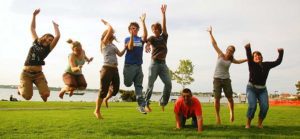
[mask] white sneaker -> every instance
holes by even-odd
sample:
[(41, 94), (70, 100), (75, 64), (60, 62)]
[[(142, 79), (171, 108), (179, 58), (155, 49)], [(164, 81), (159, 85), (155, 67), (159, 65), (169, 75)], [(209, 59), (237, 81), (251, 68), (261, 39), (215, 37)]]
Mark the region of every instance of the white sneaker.
[(144, 107), (140, 106), (136, 108), (139, 112), (143, 114), (147, 114)]

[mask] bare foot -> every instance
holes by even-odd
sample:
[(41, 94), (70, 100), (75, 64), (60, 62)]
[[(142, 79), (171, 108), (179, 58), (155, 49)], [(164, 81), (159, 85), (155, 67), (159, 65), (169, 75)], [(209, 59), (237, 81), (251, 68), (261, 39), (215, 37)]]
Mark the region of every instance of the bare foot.
[(263, 128), (263, 125), (258, 125), (257, 127), (261, 129)]
[(152, 110), (149, 105), (145, 107), (145, 111), (148, 112), (152, 112)]
[(221, 122), (220, 117), (217, 117), (216, 122), (217, 125), (221, 125)]
[(250, 125), (246, 124), (245, 128), (248, 129), (250, 128)]
[(162, 108), (163, 113), (165, 109), (164, 110), (165, 106), (161, 106)]
[(230, 121), (231, 123), (234, 122), (234, 114), (232, 113), (230, 113)]
[(101, 114), (100, 112), (94, 112), (94, 116), (95, 115), (97, 119), (104, 119)]
[(109, 99), (105, 98), (103, 100), (105, 104), (105, 105), (108, 109), (108, 100)]
[(65, 91), (61, 91), (59, 95), (59, 96), (62, 100), (65, 93)]

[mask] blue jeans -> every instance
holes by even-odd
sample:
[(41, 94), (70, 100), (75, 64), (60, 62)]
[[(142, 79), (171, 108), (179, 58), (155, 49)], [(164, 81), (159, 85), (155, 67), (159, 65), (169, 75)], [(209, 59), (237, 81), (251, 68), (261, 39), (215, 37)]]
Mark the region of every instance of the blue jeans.
[(258, 100), (260, 108), (259, 114), (259, 118), (264, 119), (266, 116), (269, 108), (268, 93), (267, 88), (262, 89), (258, 89), (250, 85), (247, 85), (247, 89), (246, 90), (248, 101), (248, 105), (247, 118), (252, 119), (254, 118), (255, 113), (257, 106), (257, 100)]
[(150, 105), (150, 100), (153, 90), (154, 86), (154, 82), (155, 82), (158, 76), (159, 76), (163, 83), (164, 83), (164, 87), (161, 98), (160, 99), (160, 105), (163, 106), (167, 105), (169, 100), (172, 87), (172, 85), (169, 70), (166, 64), (153, 61), (152, 61), (150, 66), (149, 68), (148, 85), (146, 92), (146, 104), (147, 106)]
[(134, 82), (135, 91), (138, 105), (143, 107), (145, 106), (145, 102), (144, 97), (142, 92), (143, 88), (142, 84), (143, 82), (143, 78), (144, 76), (142, 70), (142, 66), (140, 65), (136, 65), (126, 64), (125, 63), (123, 72), (124, 78), (124, 82), (125, 86), (130, 87)]

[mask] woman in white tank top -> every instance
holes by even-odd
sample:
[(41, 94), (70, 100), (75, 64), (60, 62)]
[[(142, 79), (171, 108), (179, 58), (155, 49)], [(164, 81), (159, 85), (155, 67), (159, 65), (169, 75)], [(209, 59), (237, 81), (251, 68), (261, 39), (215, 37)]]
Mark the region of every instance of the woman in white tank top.
[(235, 48), (233, 45), (229, 45), (227, 48), (225, 53), (224, 54), (218, 46), (212, 34), (212, 27), (209, 27), (207, 31), (209, 32), (212, 44), (214, 48), (218, 55), (218, 58), (216, 67), (214, 75), (214, 82), (213, 80), (214, 87), (213, 91), (215, 100), (214, 103), (216, 115), (216, 122), (218, 125), (221, 124), (221, 121), (219, 113), (220, 111), (220, 103), (222, 88), (224, 93), (228, 100), (228, 106), (230, 110), (230, 122), (234, 122), (234, 104), (232, 96), (233, 92), (232, 90), (230, 77), (229, 70), (231, 63), (239, 64), (243, 63), (247, 61), (247, 59), (236, 60), (234, 57)]
[(102, 19), (101, 21), (109, 28), (103, 32), (101, 39), (100, 49), (103, 56), (104, 60), (103, 66), (100, 72), (100, 82), (101, 82), (98, 96), (96, 102), (96, 107), (94, 113), (95, 117), (99, 119), (103, 119), (100, 110), (103, 101), (104, 101), (106, 105), (107, 108), (108, 106), (108, 100), (111, 96), (115, 96), (118, 93), (120, 84), (120, 80), (117, 65), (118, 67), (118, 64), (116, 54), (120, 57), (124, 55), (126, 48), (125, 46), (121, 52), (113, 43), (113, 41), (117, 39), (115, 38), (114, 34), (114, 31), (112, 27), (109, 23)]

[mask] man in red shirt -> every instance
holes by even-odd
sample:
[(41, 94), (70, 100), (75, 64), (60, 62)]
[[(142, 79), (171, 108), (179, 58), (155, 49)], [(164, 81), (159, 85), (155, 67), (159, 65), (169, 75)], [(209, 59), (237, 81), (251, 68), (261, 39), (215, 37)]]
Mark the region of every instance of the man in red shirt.
[(186, 88), (182, 90), (181, 95), (178, 99), (175, 104), (174, 110), (176, 121), (176, 128), (179, 129), (184, 128), (185, 126), (186, 119), (188, 119), (192, 117), (192, 125), (193, 127), (197, 127), (198, 131), (198, 132), (202, 132), (203, 119), (202, 116), (202, 110), (200, 101), (195, 97), (192, 96), (192, 93), (190, 89)]

